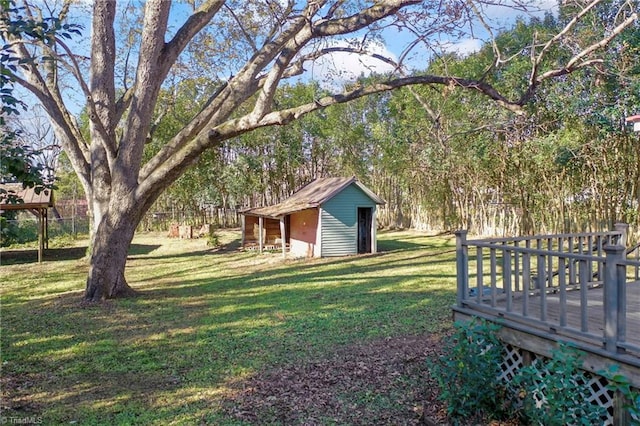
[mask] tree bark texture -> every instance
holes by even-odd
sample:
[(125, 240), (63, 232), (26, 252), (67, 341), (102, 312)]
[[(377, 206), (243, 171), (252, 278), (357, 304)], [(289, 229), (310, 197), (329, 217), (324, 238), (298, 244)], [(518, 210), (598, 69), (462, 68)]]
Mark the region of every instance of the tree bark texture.
[(89, 272), (87, 280), (84, 300), (95, 302), (106, 299), (131, 296), (136, 293), (127, 283), (124, 274), (128, 251), (131, 244), (137, 223), (123, 215), (106, 214), (98, 227), (93, 238)]

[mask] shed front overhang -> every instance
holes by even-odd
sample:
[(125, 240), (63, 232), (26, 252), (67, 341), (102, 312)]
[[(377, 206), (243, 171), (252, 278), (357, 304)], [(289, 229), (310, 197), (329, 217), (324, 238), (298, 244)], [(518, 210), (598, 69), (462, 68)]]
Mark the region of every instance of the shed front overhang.
[(248, 216), (261, 217), (271, 219), (280, 220), (285, 217), (294, 213), (310, 209), (317, 208), (319, 205), (314, 203), (301, 206), (285, 208), (277, 208), (281, 205), (276, 205), (272, 206), (249, 209), (241, 211), (241, 214)]

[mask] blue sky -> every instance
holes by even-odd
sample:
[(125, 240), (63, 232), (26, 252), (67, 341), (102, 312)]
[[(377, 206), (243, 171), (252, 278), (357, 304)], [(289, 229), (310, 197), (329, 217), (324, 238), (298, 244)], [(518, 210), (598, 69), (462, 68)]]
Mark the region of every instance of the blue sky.
[[(312, 64), (307, 64), (305, 79), (315, 79), (328, 88), (335, 88), (362, 75), (368, 75), (373, 72), (385, 73), (393, 69), (390, 65), (367, 56), (342, 53), (334, 53)], [(438, 41), (444, 49), (457, 52), (461, 54), (467, 54), (477, 50), (490, 38), (488, 34), (477, 21), (473, 28), (467, 28), (467, 37), (452, 39), (442, 38)], [(397, 60), (401, 54), (414, 37), (407, 32), (400, 32), (395, 29), (388, 29), (384, 35), (384, 43), (375, 42), (368, 45), (370, 51)], [(91, 29), (90, 19), (91, 1), (79, 0), (72, 12), (71, 20), (85, 26), (82, 37), (76, 37), (70, 42), (73, 50), (89, 57), (89, 40)], [(507, 28), (512, 25), (516, 18), (524, 14), (512, 8), (494, 5), (487, 7), (483, 10), (487, 23), (498, 28)], [(413, 56), (407, 60), (408, 69), (424, 69), (432, 53), (424, 46), (417, 46)], [(528, 0), (528, 5), (537, 11), (524, 16), (543, 16), (545, 12), (557, 12), (557, 0)], [(190, 12), (190, 7), (183, 3), (174, 7), (170, 28), (175, 30), (186, 20)], [(84, 97), (80, 90), (71, 90), (67, 96), (70, 110), (75, 114), (79, 113), (84, 103)], [(348, 39), (332, 42), (332, 46), (347, 45)], [(507, 0), (513, 3), (517, 0)], [(27, 103), (33, 103), (30, 99)]]
[[(345, 53), (336, 53), (318, 62), (311, 70), (315, 76), (336, 75), (341, 75), (347, 80), (352, 80), (362, 74), (367, 75), (373, 71), (383, 73), (393, 70), (390, 65), (377, 60), (356, 55), (349, 55)], [(487, 6), (481, 11), (484, 15), (486, 23), (494, 28), (505, 30), (512, 26), (518, 17), (528, 20), (533, 17), (542, 17), (547, 13), (557, 14), (559, 3), (555, 0), (528, 0), (526, 6), (531, 10), (525, 13), (512, 6), (516, 3), (508, 3), (504, 6), (496, 5)], [(439, 44), (437, 48), (458, 53), (464, 55), (478, 51), (486, 42), (490, 41), (490, 35), (477, 20), (472, 26), (465, 29), (467, 36), (460, 38), (451, 38), (443, 37), (438, 40), (430, 40), (432, 46)], [(390, 28), (384, 35), (384, 44), (374, 43), (370, 45), (370, 50), (375, 53), (390, 57), (396, 61), (407, 46), (414, 39), (412, 35), (395, 30)], [(406, 61), (407, 71), (425, 69), (432, 54), (424, 45), (418, 45), (414, 50), (411, 58)], [(329, 87), (336, 84), (327, 83)]]

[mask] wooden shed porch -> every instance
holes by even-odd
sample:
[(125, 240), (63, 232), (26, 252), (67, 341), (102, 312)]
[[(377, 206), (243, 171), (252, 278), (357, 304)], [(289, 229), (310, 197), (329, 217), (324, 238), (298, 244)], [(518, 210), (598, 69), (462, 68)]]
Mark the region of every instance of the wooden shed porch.
[(242, 247), (246, 250), (257, 250), (261, 253), (265, 250), (269, 251), (280, 250), (285, 258), (289, 247), (290, 225), (289, 216), (285, 216), (280, 219), (261, 216), (242, 215)]
[[(533, 357), (550, 357), (554, 348), (561, 342), (570, 343), (584, 353), (583, 369), (597, 378), (598, 374), (615, 364), (634, 386), (640, 387), (640, 260), (638, 246), (627, 248), (627, 224), (617, 224), (614, 230), (606, 232), (531, 236), (527, 237), (468, 240), (466, 231), (457, 231), (457, 301), (453, 309), (455, 320), (465, 320), (475, 316), (501, 324), (500, 338), (518, 352), (513, 358), (523, 366)], [(606, 380), (600, 377), (599, 384), (593, 385), (594, 400), (603, 401), (611, 416), (605, 424), (626, 424), (623, 413), (614, 411), (614, 395), (606, 390)]]
[(0, 211), (7, 210), (19, 210), (28, 211), (36, 216), (38, 225), (38, 263), (42, 263), (44, 256), (44, 250), (49, 248), (49, 226), (48, 209), (54, 206), (53, 201), (53, 191), (49, 188), (41, 188), (25, 187), (20, 183), (8, 183), (4, 184), (0, 184)]

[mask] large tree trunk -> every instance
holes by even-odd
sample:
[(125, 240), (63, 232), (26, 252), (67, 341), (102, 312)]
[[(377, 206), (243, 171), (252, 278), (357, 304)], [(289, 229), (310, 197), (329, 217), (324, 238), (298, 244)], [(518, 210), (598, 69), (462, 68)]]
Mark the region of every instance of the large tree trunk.
[(135, 295), (135, 291), (129, 286), (125, 279), (124, 272), (129, 249), (137, 224), (137, 215), (121, 210), (107, 212), (103, 217), (94, 234), (92, 241), (90, 266), (84, 298), (85, 300), (95, 302), (101, 300)]

